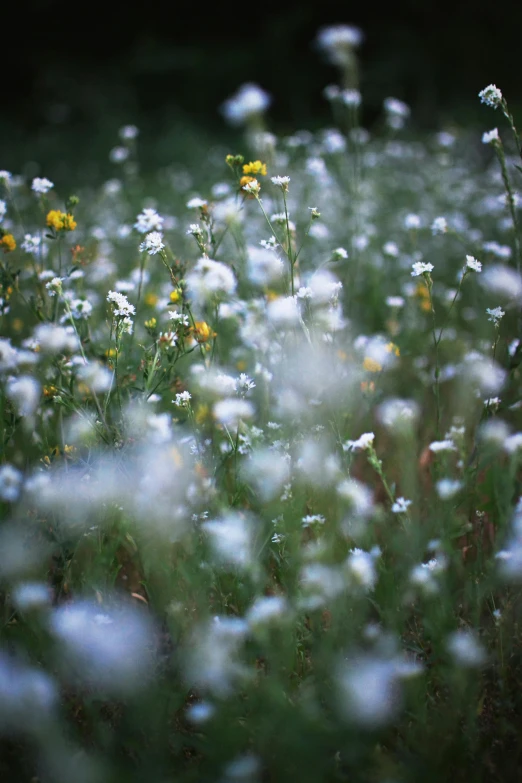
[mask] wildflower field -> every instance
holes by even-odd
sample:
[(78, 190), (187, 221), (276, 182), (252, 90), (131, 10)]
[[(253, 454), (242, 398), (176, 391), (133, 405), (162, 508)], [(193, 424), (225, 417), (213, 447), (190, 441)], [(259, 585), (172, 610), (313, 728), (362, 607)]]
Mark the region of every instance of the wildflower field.
[(261, 783), (265, 781), (410, 783), (447, 781), (516, 781), (522, 773), (522, 632), (520, 627), (522, 564), (521, 414), (522, 292), (520, 228), (521, 140), (506, 99), (494, 84), (482, 89), (484, 134), (454, 128), (412, 137), (408, 105), (386, 95), (377, 127), (361, 128), (356, 52), (362, 34), (355, 28), (340, 26), (320, 30), (317, 43), (339, 68), (339, 84), (324, 88), (332, 109), (332, 127), (277, 136), (269, 132), (270, 96), (255, 84), (245, 84), (221, 108), (227, 121), (245, 130), (240, 149), (207, 148), (184, 168), (163, 169), (143, 185), (138, 127), (125, 126), (110, 154), (119, 175), (98, 187), (63, 194), (50, 171), (28, 181), (7, 169), (0, 172), (0, 598), (0, 779), (73, 783)]

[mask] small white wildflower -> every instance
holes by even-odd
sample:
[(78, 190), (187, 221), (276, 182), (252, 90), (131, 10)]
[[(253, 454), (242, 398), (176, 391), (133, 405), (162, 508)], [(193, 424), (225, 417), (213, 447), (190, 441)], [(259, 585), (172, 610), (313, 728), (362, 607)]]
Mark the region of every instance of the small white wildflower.
[(505, 314), (501, 307), (497, 307), (492, 309), (490, 308), (486, 308), (486, 312), (488, 313), (488, 321), (492, 322), (497, 328), (502, 318)]
[(432, 224), (431, 229), (433, 235), (438, 235), (447, 233), (448, 229), (447, 219), (443, 217), (438, 217), (434, 219)]
[(130, 303), (125, 295), (121, 293), (113, 291), (109, 291), (107, 298), (108, 302), (114, 305), (113, 315), (117, 318), (126, 318), (135, 314), (135, 307)]
[(494, 128), (488, 132), (484, 132), (482, 139), (482, 143), (487, 144), (493, 144), (501, 140), (499, 135), (498, 128)]
[(491, 84), (479, 92), (479, 97), (481, 102), (492, 108), (496, 109), (501, 105), (503, 98), (501, 90), (495, 85)]
[(401, 308), (404, 306), (405, 302), (404, 298), (400, 296), (390, 296), (386, 298), (386, 306), (393, 308)]
[(341, 93), (340, 97), (342, 102), (347, 106), (356, 108), (360, 106), (362, 99), (361, 93), (356, 89), (344, 89)]
[(121, 127), (119, 131), (119, 135), (122, 140), (133, 140), (138, 137), (139, 133), (139, 129), (134, 125), (126, 125)]
[(237, 386), (236, 387), (239, 394), (245, 394), (255, 388), (256, 386), (255, 382), (245, 373), (241, 373), (237, 382)]
[(399, 497), (393, 504), (391, 510), (394, 513), (406, 513), (408, 508), (412, 504), (412, 500), (407, 500), (403, 497)]
[(189, 316), (187, 314), (181, 313), (177, 311), (170, 311), (168, 314), (169, 319), (175, 322), (175, 324), (179, 326), (188, 327), (190, 324)]
[(350, 440), (346, 441), (343, 445), (343, 450), (346, 451), (367, 450), (372, 447), (375, 436), (373, 432), (368, 433), (363, 433), (356, 441)]
[(110, 150), (109, 156), (109, 160), (113, 163), (122, 163), (126, 161), (130, 156), (130, 152), (128, 148), (123, 146), (116, 146)]
[(260, 191), (260, 184), (256, 178), (246, 183), (242, 188), (247, 193), (254, 196), (258, 196)]
[(140, 244), (139, 249), (142, 252), (147, 252), (150, 256), (154, 255), (158, 253), (166, 247), (163, 241), (163, 236), (161, 232), (155, 231), (146, 235), (145, 240)]
[(50, 296), (60, 295), (62, 292), (62, 283), (63, 279), (59, 277), (54, 277), (51, 281), (47, 283), (45, 287), (48, 291)]
[(198, 224), (190, 224), (188, 230), (187, 228), (186, 234), (189, 235), (193, 236), (197, 238), (201, 238), (205, 235), (204, 234), (202, 227)]
[(411, 276), (419, 276), (426, 273), (430, 273), (435, 267), (430, 263), (422, 262), (415, 262), (412, 266)]
[(243, 124), (251, 118), (261, 114), (267, 109), (271, 102), (271, 96), (256, 84), (250, 83), (246, 83), (240, 87), (236, 94), (229, 99), (222, 105), (221, 110), (226, 120), (235, 125)]
[(2, 222), (7, 210), (7, 205), (5, 201), (4, 200), (0, 200), (0, 222)]
[(190, 404), (190, 400), (192, 399), (192, 395), (187, 391), (185, 391), (176, 394), (175, 400), (171, 401), (178, 407), (183, 408), (188, 408)]
[(339, 247), (332, 251), (332, 256), (337, 259), (347, 259), (348, 257), (348, 253), (345, 248), (341, 247)]
[(199, 197), (194, 197), (188, 201), (186, 205), (187, 208), (192, 209), (201, 208), (207, 206), (208, 202), (205, 200)]
[(439, 480), (436, 484), (436, 490), (439, 497), (443, 500), (452, 499), (463, 487), (463, 483), (458, 480), (454, 480), (447, 478)]
[(242, 399), (224, 399), (216, 403), (213, 408), (214, 417), (221, 423), (227, 427), (235, 429), (241, 420), (253, 418), (254, 412), (254, 407), (249, 401)]
[(149, 208), (145, 208), (137, 217), (134, 227), (139, 233), (144, 234), (155, 231), (161, 231), (163, 226), (164, 219), (159, 215), (155, 209)]
[(394, 258), (398, 257), (400, 251), (398, 245), (394, 242), (389, 241), (385, 243), (383, 247), (383, 252), (384, 254)]
[(32, 189), (34, 193), (41, 194), (45, 194), (54, 187), (54, 183), (46, 178), (41, 178), (37, 177), (32, 180)]
[(38, 236), (33, 236), (30, 234), (25, 234), (24, 240), (21, 244), (22, 249), (26, 252), (33, 254), (37, 253), (41, 245), (41, 238)]
[(406, 229), (413, 230), (419, 229), (421, 225), (420, 217), (415, 214), (411, 213), (406, 216), (404, 221), (404, 225)]
[(482, 272), (482, 264), (477, 259), (470, 255), (466, 255), (466, 268), (478, 272)]
[(478, 641), (474, 632), (466, 630), (459, 630), (451, 633), (447, 640), (447, 647), (448, 651), (457, 663), (463, 666), (473, 668), (482, 666), (485, 663), (486, 657), (484, 650)]
[(288, 187), (290, 180), (290, 176), (275, 176), (270, 178), (274, 185), (281, 187), (283, 192), (288, 192)]
[(0, 498), (7, 502), (12, 502), (16, 501), (20, 493), (23, 477), (21, 472), (13, 466), (9, 464), (0, 466)]
[(435, 441), (429, 444), (429, 448), (433, 453), (437, 453), (451, 451), (456, 451), (456, 447), (454, 441), (449, 439), (439, 441)]

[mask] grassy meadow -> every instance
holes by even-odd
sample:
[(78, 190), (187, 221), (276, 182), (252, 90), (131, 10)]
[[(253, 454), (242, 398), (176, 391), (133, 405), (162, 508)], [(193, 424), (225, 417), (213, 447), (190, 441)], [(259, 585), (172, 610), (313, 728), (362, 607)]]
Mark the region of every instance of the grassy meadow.
[(521, 140), (507, 100), (495, 85), (479, 85), (484, 125), (480, 132), (455, 127), (420, 136), (411, 131), (410, 108), (387, 95), (376, 127), (361, 128), (356, 28), (339, 26), (320, 30), (317, 44), (338, 68), (340, 84), (324, 86), (333, 115), (330, 128), (275, 136), (270, 130), (270, 97), (259, 85), (245, 84), (220, 108), (225, 120), (243, 133), (238, 149), (203, 145), (184, 163), (143, 171), (138, 126), (123, 126), (108, 153), (115, 176), (65, 193), (50, 169), (28, 178), (10, 170), (7, 150), (0, 171), (0, 778), (7, 781), (77, 783), (264, 783), (269, 781), (391, 783), (519, 780), (522, 772), (522, 630), (520, 626), (522, 565), (521, 415), (522, 293), (520, 228)]

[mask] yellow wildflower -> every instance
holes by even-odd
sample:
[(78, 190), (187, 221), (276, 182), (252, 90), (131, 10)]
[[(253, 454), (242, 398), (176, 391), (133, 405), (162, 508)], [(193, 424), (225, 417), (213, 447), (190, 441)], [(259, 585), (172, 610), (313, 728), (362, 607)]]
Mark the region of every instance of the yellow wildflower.
[(200, 403), (195, 412), (195, 418), (196, 424), (201, 425), (207, 420), (209, 419), (210, 413), (210, 409), (209, 405), (205, 403)]
[(46, 220), (47, 226), (54, 228), (57, 231), (71, 231), (75, 229), (77, 225), (76, 221), (74, 219), (73, 215), (56, 210), (51, 210), (47, 215)]
[(255, 177), (259, 175), (267, 176), (267, 168), (266, 164), (261, 162), (260, 160), (256, 160), (256, 161), (243, 165), (243, 175), (252, 175)]
[(155, 306), (157, 303), (159, 298), (157, 294), (151, 292), (146, 294), (145, 299), (145, 303), (149, 306)]
[(146, 329), (152, 330), (156, 328), (157, 324), (157, 319), (153, 317), (147, 321), (143, 322)]
[(0, 240), (0, 245), (5, 253), (11, 252), (15, 250), (17, 245), (13, 235), (11, 234), (5, 234)]
[(389, 353), (394, 353), (395, 356), (399, 357), (400, 355), (400, 350), (398, 346), (392, 342), (389, 342), (386, 346), (386, 351)]
[(364, 358), (363, 365), (363, 369), (368, 372), (375, 373), (382, 371), (382, 365), (377, 362), (376, 360), (369, 356)]
[(210, 326), (204, 321), (195, 321), (194, 336), (198, 343), (204, 343), (208, 341), (213, 337), (217, 336), (215, 332), (213, 332)]
[(181, 299), (181, 289), (176, 289), (171, 292), (169, 297), (171, 302), (176, 303)]

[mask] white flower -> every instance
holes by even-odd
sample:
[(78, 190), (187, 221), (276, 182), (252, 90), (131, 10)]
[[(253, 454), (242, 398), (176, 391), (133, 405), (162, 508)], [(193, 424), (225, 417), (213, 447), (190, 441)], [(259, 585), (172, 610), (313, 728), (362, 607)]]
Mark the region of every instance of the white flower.
[(260, 185), (257, 179), (255, 178), (247, 183), (241, 188), (246, 192), (252, 195), (257, 196), (260, 191)]
[(399, 253), (399, 249), (396, 243), (391, 241), (385, 243), (383, 247), (383, 252), (387, 255), (393, 257), (398, 257)]
[(415, 262), (412, 266), (411, 276), (419, 276), (423, 274), (431, 272), (434, 268), (431, 263), (419, 262)]
[(338, 259), (347, 259), (348, 257), (348, 253), (345, 248), (341, 247), (339, 247), (332, 251), (333, 258), (334, 257)]
[(447, 478), (439, 480), (436, 484), (436, 490), (439, 497), (444, 500), (449, 499), (453, 497), (462, 489), (463, 485), (462, 481)]
[(69, 304), (71, 312), (73, 318), (77, 320), (85, 320), (89, 318), (92, 313), (93, 308), (91, 303), (89, 301), (81, 299), (75, 299)]
[(399, 497), (393, 504), (391, 509), (393, 513), (405, 513), (410, 505), (412, 504), (412, 500), (407, 500), (403, 497)]
[(113, 291), (109, 291), (107, 298), (108, 302), (114, 305), (113, 315), (117, 318), (126, 318), (135, 313), (135, 307), (130, 303), (125, 295), (121, 293)]
[(4, 200), (0, 200), (0, 222), (2, 222), (7, 210), (7, 205), (5, 201)]
[(254, 414), (254, 407), (249, 401), (242, 399), (234, 399), (230, 398), (219, 401), (214, 405), (213, 410), (214, 417), (221, 423), (227, 427), (235, 429), (241, 420), (251, 418)]
[(35, 193), (40, 194), (45, 194), (54, 187), (54, 183), (46, 178), (40, 178), (38, 177), (33, 179), (32, 184), (32, 189)]
[(240, 125), (244, 123), (252, 117), (263, 113), (271, 103), (271, 99), (269, 95), (257, 85), (252, 83), (247, 83), (242, 85), (236, 94), (229, 99), (222, 105), (221, 110), (226, 120), (234, 125)]
[(466, 267), (474, 271), (478, 272), (482, 272), (482, 264), (477, 259), (470, 255), (466, 255)]
[(457, 663), (463, 666), (473, 668), (482, 666), (485, 662), (486, 656), (484, 650), (478, 641), (474, 632), (466, 630), (459, 630), (451, 633), (447, 640), (447, 649)]
[(245, 394), (256, 387), (255, 383), (246, 373), (241, 373), (237, 382), (236, 388), (238, 393)]
[(176, 394), (175, 400), (172, 401), (177, 407), (184, 408), (188, 408), (190, 404), (190, 400), (192, 399), (192, 395), (187, 391), (185, 391)]
[(201, 257), (190, 273), (185, 278), (188, 292), (192, 300), (198, 304), (202, 305), (217, 297), (221, 298), (228, 297), (234, 294), (236, 289), (236, 280), (234, 274), (230, 268), (223, 263), (205, 257)]
[(413, 230), (419, 229), (421, 225), (420, 217), (415, 214), (411, 213), (406, 216), (404, 221), (404, 225), (406, 229)]
[(405, 103), (397, 99), (392, 97), (387, 97), (384, 101), (383, 105), (386, 112), (388, 114), (397, 116), (401, 118), (407, 118), (410, 114), (410, 110), (409, 106)]
[(437, 453), (449, 451), (456, 451), (456, 447), (454, 441), (449, 439), (444, 440), (432, 442), (429, 446), (430, 452)]
[(180, 326), (188, 327), (190, 324), (189, 316), (187, 314), (181, 313), (177, 311), (170, 311), (168, 314), (169, 319), (170, 319)]
[(486, 308), (486, 312), (488, 313), (488, 321), (493, 322), (495, 326), (499, 325), (500, 321), (505, 314), (501, 307), (497, 307), (492, 309), (490, 308)]
[(41, 245), (41, 238), (38, 236), (33, 236), (30, 234), (25, 234), (24, 241), (20, 244), (23, 250), (28, 253), (37, 253)]
[(351, 107), (356, 107), (360, 106), (362, 99), (361, 93), (356, 89), (346, 89), (341, 92), (341, 99), (344, 104)]
[(46, 284), (45, 286), (49, 293), (49, 296), (54, 296), (62, 293), (62, 278), (58, 277), (54, 277), (51, 281)]
[(33, 415), (37, 407), (40, 397), (41, 387), (37, 380), (32, 377), (27, 375), (14, 378), (7, 383), (7, 395), (13, 402), (20, 416), (29, 417)]
[(140, 244), (139, 249), (142, 252), (148, 252), (149, 255), (154, 255), (158, 253), (166, 247), (163, 241), (163, 236), (161, 232), (157, 231), (154, 231), (146, 235), (145, 240)]
[(360, 45), (363, 39), (363, 34), (361, 30), (355, 26), (345, 25), (332, 25), (320, 29), (317, 35), (316, 42), (318, 46), (326, 53), (333, 64), (342, 67), (351, 63), (353, 56), (352, 51)]
[(204, 234), (203, 230), (199, 224), (190, 224), (188, 230), (187, 228), (186, 234), (189, 235), (193, 236), (197, 238), (201, 238), (205, 235)]
[(21, 472), (10, 464), (7, 464), (0, 466), (0, 498), (7, 502), (12, 502), (16, 501), (19, 495), (23, 477)]
[(163, 218), (159, 215), (155, 209), (149, 208), (145, 208), (137, 217), (134, 227), (139, 233), (146, 234), (153, 231), (161, 231), (163, 226)]
[(129, 158), (130, 152), (128, 148), (123, 146), (117, 146), (110, 150), (109, 158), (112, 163), (123, 163)]
[(496, 85), (491, 84), (478, 93), (481, 102), (492, 108), (496, 109), (501, 105), (503, 98), (501, 90), (496, 87)]
[(288, 192), (288, 187), (290, 180), (290, 176), (275, 176), (270, 178), (273, 184), (280, 187), (284, 192)]
[(401, 308), (404, 306), (405, 302), (404, 298), (400, 296), (388, 296), (385, 301), (387, 306), (393, 308)]
[(194, 197), (188, 201), (186, 205), (186, 207), (190, 209), (201, 208), (206, 206), (208, 202), (206, 200), (202, 199), (199, 197)]
[(119, 135), (121, 139), (126, 140), (132, 140), (136, 138), (139, 134), (139, 129), (134, 125), (126, 125), (119, 129)]
[(483, 134), (482, 139), (482, 143), (487, 144), (492, 144), (501, 140), (499, 135), (498, 128), (495, 128), (490, 131)]
[(11, 180), (13, 175), (8, 171), (4, 170), (0, 170), (0, 183), (4, 183), (5, 185), (9, 184)]
[(345, 563), (345, 566), (352, 580), (358, 585), (368, 590), (373, 589), (377, 580), (377, 575), (375, 565), (375, 558), (372, 553), (356, 548), (351, 551)]
[(432, 234), (435, 235), (445, 234), (448, 230), (448, 226), (446, 218), (442, 217), (438, 217), (434, 219), (431, 228)]
[(346, 441), (343, 445), (343, 450), (346, 451), (367, 450), (372, 447), (375, 436), (373, 432), (368, 433), (364, 433), (356, 441), (350, 440)]

